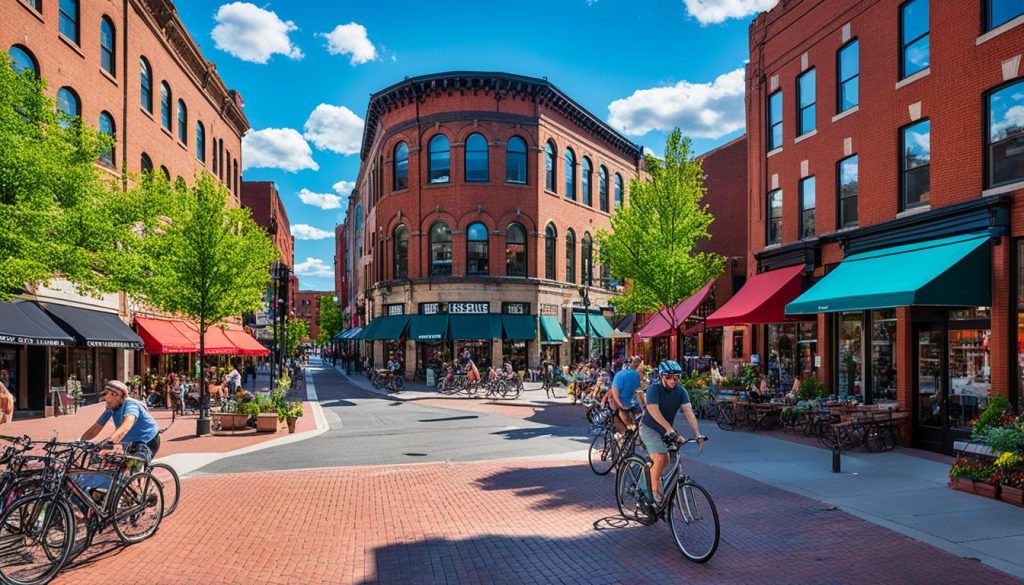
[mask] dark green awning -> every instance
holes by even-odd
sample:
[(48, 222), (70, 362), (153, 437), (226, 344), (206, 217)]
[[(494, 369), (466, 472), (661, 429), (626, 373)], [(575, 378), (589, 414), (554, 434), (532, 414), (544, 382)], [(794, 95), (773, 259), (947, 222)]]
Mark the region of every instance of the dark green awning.
[(504, 338), (511, 340), (532, 340), (536, 338), (536, 320), (534, 315), (502, 315), (502, 321), (504, 332)]
[(786, 306), (786, 314), (808, 314), (866, 310), (916, 305), (973, 307), (991, 305), (991, 253), (990, 236), (986, 233), (974, 233), (882, 249), (851, 255), (807, 291)]
[(449, 320), (452, 340), (485, 340), (502, 339), (502, 326), (501, 315), (496, 314), (476, 315), (450, 315)]
[[(611, 338), (613, 335), (613, 329), (611, 325), (603, 315), (591, 311), (589, 315), (590, 336), (598, 338)], [(582, 312), (573, 312), (573, 316), (572, 333), (573, 337), (585, 337), (586, 326), (588, 319), (586, 313)]]
[(410, 328), (409, 339), (416, 341), (434, 341), (443, 340), (448, 338), (448, 331), (449, 317), (445, 314), (440, 314), (436, 315), (414, 315), (410, 317)]
[(400, 339), (403, 335), (409, 322), (409, 316), (403, 315), (399, 316), (389, 316), (381, 317), (381, 324), (366, 338), (376, 340), (395, 340)]
[(556, 317), (547, 315), (540, 316), (541, 334), (541, 343), (562, 343), (567, 341), (564, 331)]
[(376, 330), (381, 324), (383, 320), (383, 317), (378, 317), (373, 319), (363, 328), (351, 337), (349, 339), (362, 340), (370, 340), (374, 339), (373, 336)]
[(591, 328), (596, 336), (607, 339), (614, 337), (614, 329), (606, 317), (602, 315), (596, 315), (591, 314), (590, 319)]

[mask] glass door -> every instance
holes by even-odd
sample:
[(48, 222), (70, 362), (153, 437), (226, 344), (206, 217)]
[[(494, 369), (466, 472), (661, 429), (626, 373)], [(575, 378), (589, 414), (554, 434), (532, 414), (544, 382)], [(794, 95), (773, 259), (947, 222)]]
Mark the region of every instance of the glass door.
[(935, 451), (944, 450), (946, 408), (944, 376), (945, 368), (945, 335), (943, 326), (923, 326), (915, 332), (915, 347), (914, 416), (915, 429), (914, 434), (916, 446)]

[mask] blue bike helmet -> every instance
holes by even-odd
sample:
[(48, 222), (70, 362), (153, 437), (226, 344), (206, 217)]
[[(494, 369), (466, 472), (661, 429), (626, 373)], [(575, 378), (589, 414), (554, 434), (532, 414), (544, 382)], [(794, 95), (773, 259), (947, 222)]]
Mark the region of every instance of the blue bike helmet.
[(682, 375), (682, 369), (676, 361), (670, 360), (662, 360), (659, 365), (659, 375)]

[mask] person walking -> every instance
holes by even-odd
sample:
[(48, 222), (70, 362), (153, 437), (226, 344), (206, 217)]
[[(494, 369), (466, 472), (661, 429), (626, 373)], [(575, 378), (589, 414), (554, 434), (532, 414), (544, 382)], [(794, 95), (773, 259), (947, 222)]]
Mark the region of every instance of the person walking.
[(10, 422), (13, 416), (15, 398), (8, 389), (6, 385), (0, 382), (0, 424), (2, 424)]

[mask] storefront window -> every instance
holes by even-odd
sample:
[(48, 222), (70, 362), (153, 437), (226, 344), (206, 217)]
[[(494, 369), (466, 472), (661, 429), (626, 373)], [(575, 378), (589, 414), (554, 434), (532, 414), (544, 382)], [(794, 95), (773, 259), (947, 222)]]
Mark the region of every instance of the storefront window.
[(942, 397), (942, 356), (944, 344), (942, 331), (930, 329), (918, 331), (917, 336), (918, 353), (917, 376), (918, 406), (918, 425), (940, 427), (943, 404)]
[(795, 323), (788, 323), (784, 324), (768, 324), (768, 378), (767, 382), (769, 390), (778, 390), (787, 393), (791, 387), (796, 373), (795, 366), (795, 356), (797, 327)]
[(964, 330), (950, 330), (949, 335), (949, 426), (955, 428), (970, 428), (970, 421), (977, 417), (987, 406), (991, 386), (989, 346), (991, 331), (987, 329), (966, 329)]
[(455, 356), (461, 356), (463, 351), (468, 348), (470, 353), (471, 358), (483, 375), (486, 369), (491, 366), (491, 346), (492, 342), (488, 340), (472, 340), (468, 341), (455, 341)]
[(862, 335), (862, 313), (858, 312), (851, 313), (840, 313), (839, 318), (838, 365), (837, 393), (840, 398), (856, 397), (863, 398), (862, 390), (863, 386), (862, 366), (863, 360), (861, 343)]
[(732, 359), (743, 359), (744, 349), (743, 351), (744, 341), (743, 343), (744, 333), (742, 330), (737, 330), (732, 332)]
[(897, 372), (895, 366), (895, 350), (897, 339), (897, 326), (895, 310), (890, 309), (872, 311), (871, 316), (872, 328), (871, 351), (872, 387), (872, 395), (871, 400), (875, 402), (896, 400), (897, 378)]
[(66, 386), (67, 368), (67, 348), (62, 347), (58, 348), (50, 348), (50, 374), (51, 376), (50, 387), (62, 387)]
[(94, 365), (93, 354), (94, 350), (90, 348), (75, 348), (73, 351), (73, 373), (75, 377), (81, 384), (82, 393), (94, 393)]
[(503, 359), (511, 362), (515, 372), (524, 371), (527, 369), (527, 341), (522, 341), (504, 340), (502, 343)]
[(383, 362), (380, 367), (385, 367), (392, 356), (396, 357), (398, 362), (403, 365), (400, 371), (404, 372), (406, 364), (405, 355), (405, 344), (404, 340), (389, 340), (384, 342)]
[(1017, 407), (1021, 408), (1024, 403), (1024, 239), (1019, 239), (1017, 243), (1017, 263), (1016, 267), (1017, 289), (1016, 296), (1017, 314), (1017, 379), (1017, 393), (1018, 398)]
[(15, 396), (19, 395), (17, 386), (18, 382), (18, 349), (14, 347), (0, 347), (0, 382)]
[[(115, 360), (114, 349), (97, 349), (97, 359), (99, 367), (99, 385), (94, 388), (94, 392), (103, 386), (108, 381), (115, 379)], [(177, 371), (184, 372), (188, 372), (187, 361), (185, 367)], [(186, 361), (188, 356), (186, 355)]]
[(797, 351), (797, 366), (799, 375), (810, 374), (816, 373), (818, 368), (815, 360), (817, 353), (817, 322), (802, 322), (798, 324)]

